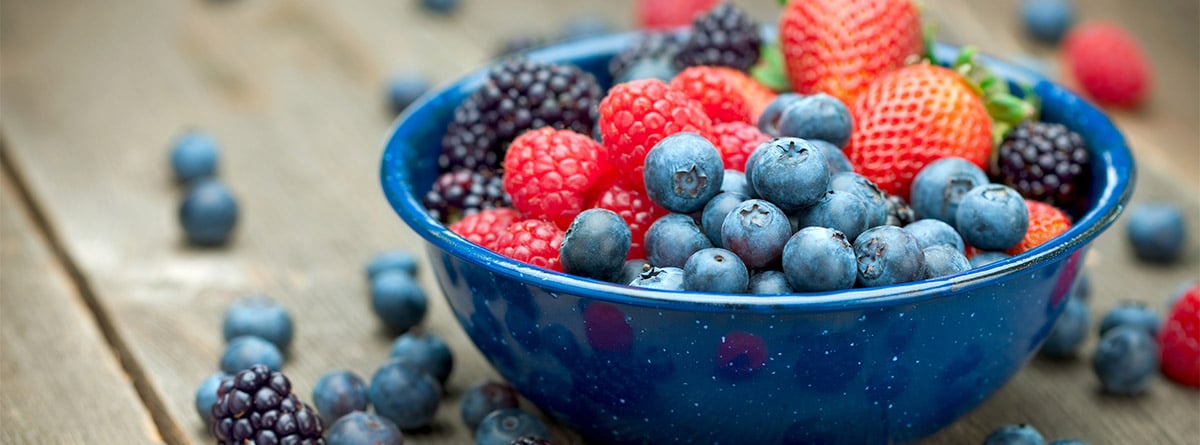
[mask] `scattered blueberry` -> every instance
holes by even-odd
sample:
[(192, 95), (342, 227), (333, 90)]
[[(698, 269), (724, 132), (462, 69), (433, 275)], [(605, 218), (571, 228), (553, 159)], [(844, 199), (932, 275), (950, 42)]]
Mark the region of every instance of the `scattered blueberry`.
[(227, 374), (233, 375), (256, 364), (265, 365), (273, 371), (278, 371), (282, 368), (283, 356), (279, 349), (271, 342), (255, 336), (242, 336), (230, 341), (220, 359), (220, 369)]
[(712, 243), (696, 224), (692, 217), (684, 214), (670, 213), (656, 220), (647, 230), (644, 236), (644, 245), (648, 261), (652, 264), (659, 267), (683, 267), (689, 257), (695, 252), (705, 248), (713, 247)]
[(469, 430), (475, 431), (484, 418), (493, 411), (515, 408), (519, 406), (518, 395), (514, 388), (505, 383), (488, 381), (471, 387), (462, 396), (460, 408), (462, 418)]
[(1140, 258), (1147, 261), (1162, 263), (1169, 263), (1178, 259), (1182, 254), (1187, 244), (1185, 224), (1181, 211), (1175, 205), (1158, 203), (1145, 205), (1135, 208), (1130, 214), (1127, 225), (1127, 234), (1135, 254)]
[(434, 377), (405, 362), (393, 360), (379, 368), (371, 379), (369, 390), (369, 398), (377, 414), (390, 420), (402, 430), (417, 429), (428, 425), (434, 417), (440, 401), (441, 389)]
[(985, 445), (1045, 445), (1045, 440), (1041, 433), (1036, 430), (1033, 426), (1026, 424), (1009, 424), (1001, 427), (995, 430), (986, 437), (983, 443)]
[(722, 225), (722, 243), (725, 248), (737, 254), (748, 267), (753, 269), (765, 267), (780, 258), (784, 247), (792, 233), (792, 227), (787, 216), (781, 209), (770, 202), (757, 199), (752, 199), (743, 202), (727, 215)]
[(219, 154), (216, 141), (207, 134), (196, 131), (188, 131), (177, 138), (174, 142), (171, 150), (170, 161), (176, 181), (182, 183), (190, 183), (196, 180), (212, 177), (216, 172)]
[(752, 188), (748, 183), (744, 172), (738, 170), (726, 169), (722, 183), (721, 192), (737, 193), (748, 198), (754, 197), (754, 193)]
[(811, 140), (816, 139), (826, 141), (840, 148), (844, 148), (849, 141), (852, 127), (852, 120), (848, 108), (839, 100), (825, 93), (819, 93), (813, 95), (805, 96), (787, 106), (783, 111), (779, 119), (778, 126), (779, 137), (793, 137)]
[(404, 441), (404, 436), (394, 423), (386, 418), (363, 412), (353, 412), (342, 417), (332, 424), (328, 432), (327, 445), (402, 445)]
[(440, 337), (420, 329), (414, 329), (397, 337), (392, 346), (390, 354), (391, 358), (406, 358), (412, 361), (417, 367), (433, 376), (441, 384), (445, 384), (453, 368), (453, 356), (449, 347)]
[(888, 202), (887, 197), (873, 182), (861, 175), (851, 172), (831, 174), (829, 188), (839, 192), (845, 192), (854, 194), (862, 200), (868, 216), (868, 228), (886, 224), (888, 217)]
[(335, 370), (327, 373), (320, 377), (313, 388), (313, 404), (325, 422), (331, 424), (343, 416), (355, 411), (366, 411), (368, 403), (367, 387), (361, 378), (348, 370)]
[(1063, 358), (1074, 357), (1086, 337), (1090, 320), (1090, 316), (1086, 305), (1083, 300), (1076, 297), (1069, 297), (1063, 313), (1057, 321), (1045, 340), (1039, 352), (1043, 355), (1054, 358)]
[(885, 225), (869, 229), (860, 235), (854, 244), (858, 275), (858, 283), (865, 287), (873, 287), (913, 281), (923, 278), (924, 273), (924, 262), (923, 253), (916, 239), (908, 232), (897, 226)]
[(1050, 445), (1089, 445), (1085, 442), (1073, 439), (1057, 439), (1050, 443)]
[(1120, 303), (1108, 311), (1101, 320), (1099, 327), (1099, 332), (1101, 336), (1117, 326), (1127, 325), (1143, 329), (1153, 337), (1157, 337), (1162, 323), (1158, 315), (1141, 302), (1127, 301)]
[(978, 186), (989, 184), (989, 180), (985, 172), (977, 166), (964, 159), (955, 157), (946, 157), (933, 162), (922, 168), (914, 178), (910, 190), (910, 205), (918, 218), (931, 218), (941, 220), (955, 227), (957, 209), (965, 195)]
[(1034, 38), (1045, 43), (1055, 44), (1059, 42), (1073, 22), (1073, 8), (1068, 0), (1024, 0), (1020, 8), (1025, 30)]
[(374, 280), (374, 278), (385, 271), (394, 270), (399, 270), (412, 276), (415, 276), (417, 272), (417, 260), (412, 254), (406, 251), (394, 250), (376, 254), (370, 261), (366, 268), (366, 273), (369, 280)]
[(584, 15), (572, 19), (565, 24), (563, 32), (563, 41), (577, 40), (606, 34), (610, 32), (610, 25), (606, 20), (598, 16)]
[(207, 425), (210, 421), (210, 415), (212, 406), (217, 400), (217, 390), (223, 380), (230, 377), (223, 372), (215, 372), (207, 377), (199, 386), (195, 394), (194, 404), (198, 414)]
[(398, 113), (403, 111), (430, 88), (430, 82), (425, 76), (415, 73), (406, 73), (397, 75), (389, 80), (387, 93), (390, 108), (393, 112)]
[(810, 142), (803, 139), (786, 137), (773, 140), (757, 148), (752, 156), (755, 160), (746, 175), (757, 195), (786, 211), (791, 211), (816, 204), (825, 194), (828, 189), (830, 177), (828, 165), (821, 150)]
[(766, 270), (755, 274), (751, 277), (748, 287), (748, 293), (755, 294), (787, 294), (795, 292), (788, 282), (786, 276), (783, 271), (770, 270)]
[(663, 290), (673, 290), (680, 291), (684, 290), (683, 285), (684, 272), (682, 268), (674, 267), (655, 267), (651, 266), (640, 274), (630, 285), (640, 287)]
[(997, 184), (980, 185), (964, 195), (955, 213), (955, 227), (966, 243), (983, 250), (1005, 250), (1021, 242), (1025, 235), (1029, 224), (1028, 210), (1024, 200), (1016, 191), (1006, 186)]
[(222, 326), (223, 336), (226, 342), (242, 336), (256, 336), (272, 343), (281, 351), (287, 351), (293, 339), (294, 328), (292, 320), (285, 307), (276, 301), (268, 297), (262, 295), (239, 298), (225, 312)]
[(739, 257), (729, 250), (714, 247), (700, 250), (689, 257), (684, 266), (684, 272), (683, 285), (685, 290), (720, 293), (741, 293), (745, 291), (749, 282), (749, 273), (745, 265)]
[(691, 213), (701, 210), (710, 199), (721, 191), (724, 173), (723, 163), (719, 150), (707, 139), (694, 133), (684, 132), (674, 134), (661, 140), (646, 154), (643, 175), (647, 196), (655, 203), (672, 212), (679, 213)]
[(1093, 367), (1105, 391), (1113, 394), (1132, 395), (1143, 392), (1150, 384), (1159, 367), (1159, 351), (1155, 341), (1145, 329), (1136, 326), (1120, 325), (1106, 332), (1102, 337), (1093, 355)]
[(458, 8), (459, 0), (420, 0), (425, 10), (435, 13), (448, 15), (453, 13)]
[(996, 251), (984, 251), (976, 254), (969, 259), (972, 268), (978, 268), (991, 263), (1012, 257), (1010, 255), (1004, 252)]
[(841, 232), (830, 228), (814, 226), (802, 228), (789, 238), (784, 248), (782, 257), (783, 271), (788, 283), (793, 290), (801, 292), (847, 289), (853, 286), (857, 277), (857, 270), (854, 250), (847, 236)]
[(560, 262), (565, 272), (575, 275), (605, 281), (613, 281), (622, 270), (631, 245), (632, 235), (627, 223), (619, 214), (607, 209), (594, 208), (582, 211), (574, 219), (564, 234), (560, 249)]
[(187, 239), (190, 243), (198, 245), (220, 245), (226, 242), (238, 219), (238, 206), (236, 200), (226, 186), (217, 180), (211, 178), (202, 180), (189, 188), (179, 210), (179, 218)]
[(842, 150), (837, 146), (823, 140), (815, 139), (808, 140), (819, 148), (825, 157), (831, 175), (841, 173), (854, 172), (853, 167), (849, 160)]
[(635, 280), (650, 266), (649, 262), (643, 259), (634, 259), (630, 260), (626, 260), (619, 276), (615, 282), (621, 284), (630, 284)]
[(727, 215), (744, 201), (749, 198), (745, 195), (732, 192), (722, 192), (714, 197), (706, 204), (701, 213), (700, 224), (703, 231), (715, 247), (723, 247), (723, 242), (721, 238), (721, 234), (722, 226)]
[(963, 254), (954, 247), (944, 244), (935, 244), (922, 249), (925, 265), (923, 278), (927, 279), (936, 278), (956, 274), (971, 269), (969, 261)]
[(799, 228), (815, 226), (831, 228), (842, 232), (847, 240), (853, 242), (861, 233), (867, 229), (869, 224), (866, 206), (858, 196), (852, 193), (829, 190), (822, 199), (815, 204), (806, 208), (800, 209), (795, 212)]
[(400, 333), (407, 331), (422, 321), (427, 310), (427, 297), (425, 293), (412, 276), (405, 272), (395, 271), (381, 273), (371, 282), (371, 302), (375, 313), (388, 329), (393, 332)]
[(513, 408), (494, 411), (483, 419), (475, 432), (475, 445), (508, 445), (515, 440), (528, 436), (543, 438), (549, 438), (549, 431), (543, 422), (535, 416), (523, 410)]
[(915, 237), (920, 245), (923, 249), (933, 245), (942, 244), (947, 245), (952, 247), (961, 253), (964, 252), (965, 248), (962, 238), (954, 228), (948, 224), (940, 220), (934, 219), (922, 219), (911, 223), (903, 227), (907, 231)]
[(804, 96), (796, 93), (781, 93), (765, 108), (763, 114), (757, 119), (757, 125), (761, 131), (773, 137), (780, 137), (779, 127), (781, 119), (785, 110), (796, 103), (801, 100)]

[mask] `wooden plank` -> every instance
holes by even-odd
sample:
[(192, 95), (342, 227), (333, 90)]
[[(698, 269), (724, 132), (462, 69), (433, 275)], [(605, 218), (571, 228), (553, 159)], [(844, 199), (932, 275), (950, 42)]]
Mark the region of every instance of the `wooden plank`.
[(163, 443), (145, 407), (139, 399), (68, 276), (52, 254), (12, 186), (7, 174), (0, 175), (0, 237), (4, 240), (0, 249), (0, 334), (0, 424), (0, 444), (112, 443), (133, 444)]

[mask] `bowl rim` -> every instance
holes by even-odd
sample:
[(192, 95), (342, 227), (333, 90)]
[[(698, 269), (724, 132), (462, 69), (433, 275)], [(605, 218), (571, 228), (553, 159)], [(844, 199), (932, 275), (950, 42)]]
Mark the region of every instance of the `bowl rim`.
[[(1027, 252), (952, 276), (876, 287), (813, 293), (774, 294), (742, 294), (655, 290), (599, 281), (544, 269), (505, 257), (469, 241), (430, 216), (412, 189), (400, 150), (407, 149), (406, 139), (428, 126), (413, 117), (422, 115), (428, 107), (445, 106), (450, 97), (470, 92), (483, 82), (488, 66), (483, 67), (423, 95), (395, 119), (387, 134), (380, 170), (380, 177), (385, 194), (393, 209), (414, 232), (438, 249), (503, 277), (539, 287), (551, 293), (565, 293), (618, 304), (686, 311), (748, 313), (825, 312), (875, 308), (916, 303), (951, 293), (958, 293), (986, 286), (995, 280), (1016, 275), (1023, 271), (1070, 254), (1085, 246), (1111, 225), (1127, 205), (1132, 195), (1136, 172), (1134, 160), (1123, 135), (1106, 115), (1092, 104), (1030, 70), (981, 54), (978, 59), (1001, 77), (1034, 86), (1036, 91), (1058, 95), (1073, 101), (1080, 121), (1107, 136), (1103, 151), (1089, 143), (1093, 163), (1098, 163), (1102, 170), (1092, 170), (1104, 179), (1095, 204), (1063, 234)], [(529, 59), (559, 63), (577, 63), (585, 59), (610, 55), (627, 46), (640, 33), (631, 32), (597, 37), (557, 45), (526, 53)], [(951, 60), (959, 48), (937, 42), (934, 53), (937, 60)]]

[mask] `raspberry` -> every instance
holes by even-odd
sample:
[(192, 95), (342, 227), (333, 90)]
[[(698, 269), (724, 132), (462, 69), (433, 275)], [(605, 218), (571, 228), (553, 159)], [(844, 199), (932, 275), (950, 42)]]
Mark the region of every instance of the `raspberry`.
[(1065, 232), (1070, 228), (1071, 222), (1065, 213), (1053, 206), (1037, 201), (1025, 199), (1029, 215), (1028, 229), (1022, 241), (1004, 252), (1013, 256), (1032, 249)]
[(1088, 95), (1100, 102), (1126, 107), (1134, 107), (1141, 103), (1150, 88), (1151, 68), (1146, 57), (1136, 40), (1117, 24), (1102, 22), (1081, 24), (1070, 31), (1063, 44), (1065, 63), (1074, 78)]
[(631, 234), (631, 244), (627, 259), (642, 259), (646, 257), (643, 243), (646, 231), (654, 221), (668, 213), (666, 210), (653, 203), (642, 188), (633, 186), (621, 182), (617, 182), (598, 194), (592, 207), (607, 209), (615, 212), (623, 218), (629, 227)]
[(728, 2), (723, 2), (702, 15), (696, 17), (692, 24), (692, 29), (682, 49), (676, 57), (675, 63), (678, 68), (706, 65), (731, 67), (746, 72), (758, 61), (762, 41), (758, 24), (739, 8)]
[(561, 272), (562, 268), (559, 259), (559, 250), (565, 233), (553, 223), (537, 219), (527, 219), (512, 223), (503, 230), (495, 242), (496, 251), (504, 256), (539, 267)]
[(431, 189), (422, 200), (430, 215), (444, 223), (450, 223), (462, 217), (485, 209), (510, 206), (510, 198), (503, 188), (501, 176), (491, 169), (483, 168), (478, 171), (458, 167), (452, 171), (444, 173), (436, 179)]
[(744, 122), (729, 122), (714, 125), (712, 131), (712, 140), (720, 151), (725, 169), (744, 171), (747, 158), (758, 146), (770, 140), (770, 136), (764, 133), (755, 126)]
[(471, 241), (492, 251), (496, 251), (496, 242), (502, 232), (512, 223), (521, 219), (517, 211), (510, 208), (495, 208), (481, 211), (464, 217), (449, 227), (451, 231)]
[(655, 79), (643, 79), (615, 85), (600, 103), (599, 110), (600, 132), (605, 145), (608, 149), (611, 166), (640, 181), (646, 153), (664, 137), (680, 132), (695, 132), (707, 138), (711, 131), (711, 120), (705, 113), (702, 105), (682, 92), (672, 89), (662, 81)]
[(554, 222), (564, 230), (584, 207), (584, 193), (609, 170), (607, 149), (589, 137), (572, 131), (544, 128), (526, 132), (514, 140), (505, 158), (504, 190), (512, 197), (513, 206), (528, 218), (543, 219)]
[(718, 0), (639, 0), (636, 6), (637, 22), (642, 29), (662, 29), (679, 27), (690, 24), (696, 15), (711, 8), (716, 5)]
[(714, 67), (702, 66), (695, 66), (684, 69), (670, 81), (670, 88), (681, 91), (701, 104), (705, 112), (714, 124), (729, 122), (751, 122), (750, 109), (745, 99), (735, 88), (731, 81)]
[(1193, 387), (1200, 387), (1200, 285), (1193, 285), (1173, 306), (1159, 337), (1161, 348), (1161, 371), (1169, 378), (1179, 383)]
[(750, 122), (755, 124), (768, 106), (777, 97), (777, 93), (745, 73), (731, 68), (715, 67), (711, 69), (726, 77), (745, 100), (749, 108), (750, 116)]
[(1025, 197), (1071, 210), (1083, 210), (1082, 198), (1086, 196), (1086, 188), (1090, 182), (1087, 168), (1089, 160), (1087, 145), (1079, 135), (1060, 124), (1024, 121), (1007, 135), (998, 150), (998, 158), (994, 174), (1005, 184), (1015, 189)]

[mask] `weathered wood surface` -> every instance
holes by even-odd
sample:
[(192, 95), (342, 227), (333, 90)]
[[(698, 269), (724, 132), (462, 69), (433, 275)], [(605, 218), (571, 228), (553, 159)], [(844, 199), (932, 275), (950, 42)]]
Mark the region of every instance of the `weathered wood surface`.
[[(95, 313), (150, 402), (159, 434), (169, 443), (210, 443), (191, 405), (195, 386), (215, 368), (222, 346), (219, 325), (223, 308), (240, 295), (265, 292), (288, 306), (297, 322), (297, 337), (284, 368), (305, 398), (322, 372), (347, 368), (366, 378), (386, 359), (390, 339), (371, 316), (362, 266), (376, 251), (403, 247), (421, 255), (419, 240), (394, 216), (380, 192), (377, 175), (381, 144), (390, 121), (382, 100), (383, 81), (393, 72), (414, 67), (443, 82), (482, 65), (506, 35), (519, 32), (553, 33), (569, 18), (592, 13), (628, 29), (633, 1), (536, 0), (519, 2), (463, 1), (463, 10), (452, 18), (421, 14), (415, 1), (359, 0), (324, 2), (315, 0), (74, 2), (69, 0), (10, 0), (0, 9), (0, 36), (4, 153), (95, 298)], [(1054, 437), (1072, 435), (1101, 445), (1149, 438), (1156, 443), (1184, 443), (1197, 436), (1198, 394), (1160, 381), (1146, 398), (1119, 400), (1100, 395), (1086, 358), (1065, 365), (1036, 361), (986, 404), (930, 441), (934, 443), (975, 443), (999, 424), (1027, 420)], [(1147, 111), (1115, 115), (1144, 162), (1136, 199), (1166, 198), (1187, 206), (1192, 227), (1200, 227), (1196, 206), (1197, 113), (1194, 95), (1174, 94), (1171, 85), (1194, 90), (1197, 73), (1196, 5), (1184, 1), (1176, 8), (1146, 8), (1113, 0), (1088, 2), (1085, 15), (1109, 16), (1137, 29), (1158, 68), (1159, 82)], [(223, 149), (219, 176), (236, 192), (244, 214), (233, 243), (225, 249), (191, 249), (183, 244), (174, 216), (181, 192), (171, 183), (165, 157), (168, 141), (187, 126), (203, 128), (216, 136)], [(1129, 264), (1118, 225), (1096, 245), (1089, 260), (1098, 293), (1091, 307), (1094, 319), (1121, 298), (1161, 302), (1180, 279), (1197, 276), (1197, 255), (1169, 270)], [(425, 267), (419, 277), (432, 296), (427, 328), (451, 342), (457, 363), (433, 430), (408, 436), (408, 443), (468, 443), (471, 437), (458, 420), (458, 398), (468, 386), (495, 375), (455, 323)], [(928, 1), (925, 10), (948, 42), (977, 44), (996, 55), (1007, 56), (1032, 47), (1017, 36), (1012, 2), (961, 2)], [(775, 1), (740, 1), (762, 19), (775, 14)], [(556, 428), (556, 443), (576, 443), (575, 435)], [(18, 350), (9, 348), (6, 330), (5, 362)], [(1175, 185), (1158, 175), (1184, 177)]]

